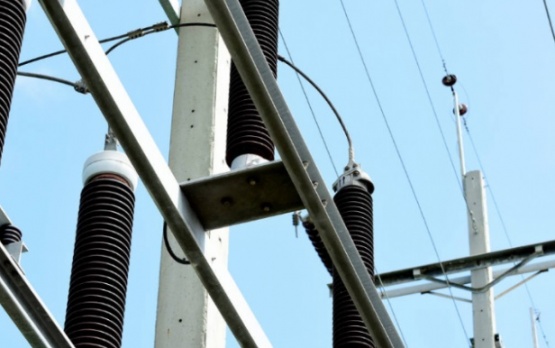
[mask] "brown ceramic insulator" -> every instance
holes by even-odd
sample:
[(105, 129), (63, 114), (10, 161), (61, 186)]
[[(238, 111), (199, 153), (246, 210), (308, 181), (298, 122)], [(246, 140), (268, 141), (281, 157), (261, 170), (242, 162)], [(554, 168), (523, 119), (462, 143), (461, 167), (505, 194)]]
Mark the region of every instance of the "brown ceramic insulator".
[(98, 347), (121, 348), (130, 253), (134, 206), (134, 194), (126, 180), (114, 174), (103, 174), (95, 177), (86, 184), (82, 191), (79, 212), (65, 324), (65, 332), (76, 347)]
[(26, 20), (26, 9), (23, 0), (0, 0), (0, 159), (1, 161), (4, 146), (7, 127), (18, 63)]
[[(274, 144), (234, 64), (232, 63), (230, 79), (226, 160), (230, 167), (233, 160), (239, 156), (247, 154), (254, 154), (271, 161), (274, 157)], [(277, 76), (278, 17), (279, 0), (240, 0), (246, 16), (261, 47), (265, 57), (274, 75)]]

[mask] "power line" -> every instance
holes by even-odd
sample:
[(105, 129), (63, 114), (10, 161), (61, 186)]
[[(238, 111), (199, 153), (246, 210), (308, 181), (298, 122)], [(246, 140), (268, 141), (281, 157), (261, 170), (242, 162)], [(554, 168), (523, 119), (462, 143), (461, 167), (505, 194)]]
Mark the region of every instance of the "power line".
[[(448, 68), (447, 70), (445, 59), (438, 41), (437, 36), (424, 0), (420, 0), (423, 7), (436, 47), (444, 69), (445, 73), (448, 74)], [(488, 183), (487, 188), (489, 190), (496, 213), (501, 223), (501, 225), (510, 247), (513, 247), (512, 242), (508, 232), (508, 230), (493, 191), (491, 184)], [(486, 172), (479, 155), (473, 139), (465, 119), (463, 117), (463, 123), (478, 163), (484, 177), (487, 182), (487, 177)], [(555, 42), (555, 34), (546, 0), (543, 0), (550, 27), (553, 38)], [(533, 298), (527, 283), (524, 283), (525, 288), (529, 301), (534, 309), (535, 307)], [(546, 346), (549, 346), (546, 336), (540, 322), (540, 326)], [(467, 95), (466, 91), (463, 85), (463, 90)], [(398, 8), (397, 0), (394, 0)], [(522, 275), (521, 278), (525, 279)], [(464, 191), (463, 196), (464, 198)]]
[[(440, 123), (438, 115), (434, 104), (427, 84), (412, 42), (407, 26), (401, 11), (397, 0), (395, 0), (396, 9), (402, 24), (406, 38), (407, 38), (411, 51), (419, 73), (420, 78), (426, 93), (428, 101), (432, 110), (436, 124), (441, 136), (442, 142), (446, 151), (457, 183), (462, 194), (463, 192), (463, 188), (458, 176), (456, 168), (447, 143), (445, 135)], [(441, 50), (438, 42), (434, 32), (433, 34), (436, 44), (441, 56)], [(445, 71), (447, 72), (445, 61), (442, 55), (441, 57)], [(430, 27), (433, 28), (431, 25), (431, 21), (429, 21)], [(427, 15), (427, 9), (426, 12)]]
[[(415, 200), (420, 214), (429, 237), (436, 256), (444, 274), (447, 284), (449, 284), (449, 279), (444, 269), (436, 244), (434, 240), (422, 207), (417, 196), (415, 189), (403, 159), (383, 108), (370, 74), (356, 35), (349, 16), (345, 6), (343, 0), (340, 0), (343, 12), (345, 16), (359, 56), (363, 65), (367, 79), (369, 83), (381, 114), (393, 143), (396, 153), (399, 159), (413, 196)], [(454, 299), (453, 300), (453, 304), (455, 308), (461, 327), (462, 328), (467, 342), (470, 340), (465, 327), (458, 307)], [(452, 298), (453, 296), (451, 287), (448, 288)]]
[[(138, 28), (129, 32), (111, 37), (99, 40), (100, 44), (106, 43), (118, 40), (121, 40), (109, 48), (106, 52), (107, 55), (116, 48), (126, 42), (151, 34), (164, 31), (175, 28), (184, 27), (206, 27), (215, 28), (215, 24), (209, 23), (196, 22), (190, 23), (182, 23), (174, 25), (168, 25), (168, 22), (163, 21), (144, 28)], [(68, 52), (65, 50), (60, 50), (54, 52), (39, 56), (22, 62), (17, 65), (20, 67), (32, 63), (57, 56)]]
[[(20, 67), (31, 63), (46, 59), (57, 56), (68, 52), (64, 49), (36, 57), (22, 62), (17, 65)], [(140, 30), (148, 30), (157, 25), (161, 25), (159, 23), (152, 26), (147, 27), (143, 29), (140, 28), (127, 33), (118, 35), (100, 40), (99, 43), (105, 43), (125, 38), (136, 32)]]
[[(405, 346), (408, 347), (408, 345), (402, 332), (401, 327), (399, 322), (388, 294), (387, 291), (383, 291), (383, 295), (384, 294), (389, 307), (390, 307), (391, 312), (396, 325), (400, 333), (401, 338)], [(376, 272), (379, 285), (382, 289), (386, 289), (381, 278), (381, 274), (378, 270), (377, 267), (373, 267), (375, 268), (375, 274)]]
[(555, 32), (553, 26), (552, 20), (551, 19), (550, 12), (548, 7), (547, 2), (546, 0), (543, 0), (543, 2), (545, 10), (548, 20), (551, 32), (554, 41), (555, 43)]
[(86, 88), (82, 85), (78, 83), (76, 83), (63, 79), (56, 77), (53, 76), (29, 72), (17, 71), (17, 75), (34, 78), (46, 80), (59, 83), (73, 87), (75, 90), (81, 93), (85, 94), (88, 92)]
[(448, 68), (447, 70), (446, 62), (438, 41), (436, 33), (432, 24), (431, 18), (424, 0), (420, 0), (423, 7), (427, 20), (429, 26), (431, 30), (435, 45), (439, 55), (442, 61), (443, 68), (446, 75), (449, 75)]
[[(318, 122), (315, 117), (313, 110), (301, 80), (300, 80), (299, 75), (301, 76), (318, 91), (328, 104), (338, 120), (347, 138), (349, 146), (349, 163), (354, 162), (354, 152), (351, 138), (347, 129), (341, 116), (334, 106), (332, 102), (316, 83), (301, 70), (292, 63), (288, 61), (282, 56), (278, 56), (278, 60), (284, 63), (293, 69), (297, 74), (298, 79), (308, 104), (319, 130), (320, 130)], [(400, 325), (392, 303), (387, 293), (385, 291), (385, 297), (402, 340), (405, 346), (408, 346)], [(339, 176), (333, 162), (331, 155), (328, 150), (326, 141), (321, 131), (320, 132), (321, 136), (337, 176)], [(287, 52), (291, 60), (291, 55), (281, 31), (281, 29), (279, 32)], [(384, 286), (380, 276), (380, 274), (376, 267), (375, 267), (379, 284), (383, 288)]]
[[(116, 36), (100, 40), (99, 43), (105, 43), (117, 40), (120, 40), (106, 50), (104, 54), (108, 55), (122, 45), (132, 40), (152, 34), (167, 30), (172, 28), (198, 26), (215, 28), (215, 25), (210, 23), (185, 23), (169, 26), (167, 22), (161, 22), (145, 28), (141, 28)], [(42, 74), (18, 71), (17, 74), (21, 76), (47, 80), (71, 86), (79, 93), (86, 94), (89, 92), (84, 83), (80, 81), (75, 83), (67, 80), (52, 76)], [(66, 53), (66, 50), (60, 50), (54, 52), (36, 57), (20, 63), (18, 66), (23, 66), (31, 63), (50, 58)]]

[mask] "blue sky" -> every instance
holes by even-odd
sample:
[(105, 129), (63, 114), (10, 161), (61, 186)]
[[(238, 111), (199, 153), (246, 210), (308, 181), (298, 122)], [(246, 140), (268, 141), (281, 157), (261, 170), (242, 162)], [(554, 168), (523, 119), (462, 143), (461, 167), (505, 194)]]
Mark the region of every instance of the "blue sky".
[[(445, 72), (421, 2), (398, 1), (449, 151), (445, 147), (394, 2), (344, 1), (381, 105), (424, 213), (426, 228), (363, 67), (339, 0), (281, 1), (280, 27), (296, 64), (321, 85), (342, 115), (354, 141), (357, 160), (374, 180), (375, 259), (379, 273), (438, 261), (431, 238), (442, 260), (467, 256), (468, 248), (465, 210), (458, 182), (458, 165), (451, 93), (440, 82)], [(555, 148), (553, 105), (555, 69), (555, 46), (542, 2), (500, 1), (425, 2), (448, 69), (459, 77), (458, 90), (462, 101), (470, 105), (466, 120), (487, 176), (491, 241), (493, 251), (553, 239), (555, 192), (553, 152)], [(0, 172), (0, 204), (23, 233), (30, 251), (21, 261), (28, 278), (61, 325), (64, 320), (83, 164), (89, 156), (101, 150), (107, 125), (90, 96), (84, 96), (63, 85), (21, 77), (17, 81)], [(301, 229), (297, 238), (289, 215), (231, 227), (229, 269), (275, 347), (331, 347), (331, 304), (327, 284), (331, 281)], [(177, 37), (171, 30), (127, 43), (110, 54), (110, 59), (163, 154), (167, 155), (175, 70)], [(153, 346), (162, 219), (142, 184), (138, 184), (136, 211), (123, 347)], [(458, 303), (462, 324), (451, 301), (426, 295), (413, 295), (389, 301), (408, 347), (467, 347), (467, 337), (472, 337), (471, 308), (468, 303)], [(99, 38), (110, 37), (166, 20), (157, 0), (136, 2), (125, 0), (79, 2)], [(284, 65), (279, 65), (278, 82), (329, 187), (337, 177), (294, 73)], [(529, 297), (523, 287), (496, 301), (498, 331), (508, 347), (532, 347)], [(36, 1), (29, 10), (21, 61), (62, 48), (61, 44)], [(305, 88), (338, 172), (347, 162), (347, 145), (339, 126), (326, 104), (309, 86)], [(527, 285), (548, 339), (555, 340), (554, 272), (547, 272)], [(80, 78), (67, 55), (28, 65), (23, 70), (76, 80)], [(4, 312), (0, 310), (0, 337), (5, 347), (27, 347), (26, 343)], [(467, 169), (479, 169), (478, 160), (465, 133)], [(521, 279), (515, 276), (496, 287), (497, 294)], [(506, 228), (506, 233), (492, 201), (492, 190)], [(282, 41), (278, 52), (288, 57)], [(228, 347), (238, 346), (229, 334)], [(540, 336), (540, 347), (547, 346)]]

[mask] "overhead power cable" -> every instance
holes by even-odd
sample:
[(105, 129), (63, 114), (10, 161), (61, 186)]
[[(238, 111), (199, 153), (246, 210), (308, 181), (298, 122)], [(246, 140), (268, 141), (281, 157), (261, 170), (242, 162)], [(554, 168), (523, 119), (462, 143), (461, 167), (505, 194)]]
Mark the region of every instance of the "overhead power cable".
[[(412, 194), (417, 206), (432, 245), (435, 254), (441, 267), (447, 283), (449, 284), (449, 279), (442, 264), (440, 256), (429, 226), (411, 179), (407, 168), (401, 155), (399, 147), (396, 141), (392, 130), (371, 77), (367, 64), (361, 49), (349, 15), (344, 4), (343, 0), (340, 0), (343, 12), (345, 16), (353, 39), (363, 66), (368, 81), (389, 134), (402, 167), (404, 173), (406, 177)], [(458, 307), (454, 299), (453, 298), (453, 304), (455, 309), (462, 329), (467, 342), (470, 340), (465, 327)], [(448, 287), (452, 298), (453, 296), (451, 287)]]
[[(46, 59), (57, 56), (68, 52), (64, 49), (36, 57), (22, 62), (18, 64), (18, 66), (22, 66), (38, 61)], [(123, 34), (108, 38), (100, 40), (99, 43), (105, 43), (113, 41), (124, 38), (129, 36), (129, 33), (125, 33), (127, 34)], [(148, 30), (148, 26), (147, 28), (143, 29), (144, 30)]]
[[(339, 175), (332, 156), (327, 143), (324, 136), (320, 125), (317, 119), (313, 108), (303, 83), (299, 76), (300, 75), (297, 71), (297, 79), (300, 85), (301, 89), (306, 101), (318, 131), (321, 138), (330, 161), (333, 168), (337, 177)], [(288, 56), (293, 65), (293, 58), (285, 39), (285, 38), (281, 30), (278, 31), (282, 40)]]
[(284, 63), (294, 70), (298, 74), (303, 77), (306, 81), (310, 83), (324, 99), (327, 103), (336, 117), (342, 128), (347, 139), (349, 149), (349, 153), (348, 158), (349, 159), (348, 163), (354, 163), (354, 149), (352, 141), (343, 119), (331, 101), (319, 86), (309, 77), (301, 70), (297, 67), (291, 62), (281, 56), (278, 56), (278, 60)]
[(543, 0), (543, 2), (545, 10), (549, 24), (553, 40), (554, 40), (555, 43), (555, 32), (553, 26), (549, 9), (546, 0)]
[(42, 74), (34, 73), (29, 72), (17, 71), (17, 75), (22, 76), (34, 78), (42, 79), (59, 83), (73, 87), (75, 90), (81, 93), (86, 94), (87, 92), (83, 85), (63, 79), (56, 77)]
[[(461, 192), (464, 196), (462, 185), (459, 179), (455, 165), (448, 146), (444, 132), (441, 126), (437, 112), (421, 67), (405, 21), (397, 0), (395, 0), (396, 8), (404, 30), (404, 32), (411, 50), (413, 58), (417, 67), (421, 81), (425, 90), (429, 104), (433, 113), (436, 124), (441, 136), (441, 138), (452, 168), (456, 183), (457, 183)], [(439, 54), (440, 53), (444, 69), (447, 72), (445, 61), (442, 56), (438, 41), (434, 33), (434, 37)], [(431, 22), (428, 18), (431, 27), (432, 29)], [(423, 0), (422, 3), (425, 7)], [(428, 15), (426, 9), (426, 15)]]
[[(445, 59), (438, 41), (437, 36), (424, 0), (421, 1), (434, 41), (446, 75), (449, 75)], [(501, 223), (503, 231), (511, 248), (512, 246), (512, 242), (508, 232), (508, 230), (493, 191), (490, 183), (487, 187), (493, 202), (496, 213)], [(463, 117), (463, 123), (478, 163), (484, 177), (487, 182), (487, 177), (486, 172), (479, 155), (475, 144), (465, 119)], [(544, 0), (544, 4), (551, 31), (554, 40), (555, 42), (555, 34), (546, 1)], [(528, 298), (533, 308), (535, 307), (533, 298), (527, 283), (524, 283)], [(539, 322), (546, 346), (550, 346), (541, 326)], [(401, 16), (397, 0), (395, 0), (400, 16)], [(406, 32), (406, 27), (403, 20), (403, 24)], [(521, 278), (525, 279), (522, 275)]]
[[(105, 43), (117, 40), (120, 40), (105, 51), (105, 54), (108, 55), (122, 45), (132, 40), (151, 34), (167, 30), (172, 28), (196, 26), (215, 27), (215, 24), (205, 23), (184, 23), (170, 26), (165, 22), (161, 22), (145, 28), (140, 28), (126, 33), (98, 41), (101, 43)], [(67, 80), (52, 76), (42, 74), (18, 71), (17, 74), (22, 76), (47, 80), (71, 86), (78, 92), (84, 94), (88, 93), (88, 90), (84, 84), (79, 81), (75, 83)], [(17, 66), (23, 66), (35, 62), (53, 57), (67, 52), (65, 49), (47, 54), (22, 62)]]
[(401, 338), (406, 348), (408, 345), (401, 329), (401, 327), (396, 314), (393, 307), (392, 303), (387, 291), (385, 291), (385, 287), (382, 280), (381, 275), (382, 274), (378, 271), (377, 267), (374, 266), (375, 271), (377, 280), (378, 280), (378, 284), (377, 285), (383, 289), (383, 293), (387, 302), (393, 317), (395, 324), (399, 330)]
[[(99, 40), (100, 44), (106, 43), (118, 40), (121, 40), (106, 50), (106, 55), (124, 43), (137, 38), (154, 33), (180, 27), (190, 27), (194, 26), (201, 27), (210, 27), (215, 28), (215, 24), (198, 22), (188, 23), (182, 23), (174, 25), (170, 25), (164, 21), (144, 28), (140, 28), (127, 32), (128, 33), (118, 35), (104, 39)], [(17, 65), (20, 67), (32, 63), (57, 56), (68, 52), (65, 50), (60, 50), (54, 52), (39, 56), (22, 62)]]
[(444, 71), (446, 75), (449, 75), (449, 72), (447, 68), (445, 59), (438, 41), (436, 33), (432, 24), (432, 22), (426, 5), (424, 0), (420, 0), (423, 7), (427, 20), (429, 26), (435, 43), (436, 48), (441, 59)]

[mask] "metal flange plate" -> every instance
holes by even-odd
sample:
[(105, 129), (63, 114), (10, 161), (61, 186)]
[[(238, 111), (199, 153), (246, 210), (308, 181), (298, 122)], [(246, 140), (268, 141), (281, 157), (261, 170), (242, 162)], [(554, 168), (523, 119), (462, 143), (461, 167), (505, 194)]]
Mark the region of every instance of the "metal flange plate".
[(190, 181), (180, 184), (182, 190), (194, 211), (205, 229), (209, 230), (264, 218), (303, 209), (303, 204), (282, 162), (275, 161), (257, 166)]

